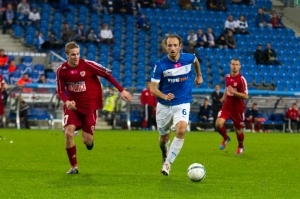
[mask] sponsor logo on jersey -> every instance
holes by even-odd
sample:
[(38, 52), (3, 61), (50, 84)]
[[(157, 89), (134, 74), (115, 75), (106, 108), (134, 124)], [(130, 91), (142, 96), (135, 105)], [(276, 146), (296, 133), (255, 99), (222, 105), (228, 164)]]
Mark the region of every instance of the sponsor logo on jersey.
[(237, 82), (233, 82), (235, 83), (232, 85), (237, 86)]
[(182, 77), (178, 78), (180, 77), (176, 78), (168, 78), (168, 82), (171, 83), (182, 82), (187, 80), (188, 79), (187, 75), (186, 77)]
[(84, 77), (86, 73), (84, 72), (86, 71), (81, 71), (80, 74), (83, 78)]
[(81, 92), (86, 91), (86, 86), (85, 82), (73, 82), (75, 83), (68, 84), (67, 88), (68, 88), (69, 91), (76, 92)]

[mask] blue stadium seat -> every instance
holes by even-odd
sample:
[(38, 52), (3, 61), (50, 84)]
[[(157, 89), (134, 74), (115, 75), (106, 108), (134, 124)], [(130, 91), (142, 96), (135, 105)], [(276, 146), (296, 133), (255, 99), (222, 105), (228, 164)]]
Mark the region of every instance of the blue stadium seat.
[(15, 25), (13, 29), (13, 35), (15, 38), (19, 38), (23, 37), (23, 28), (21, 26), (17, 25)]
[(44, 74), (45, 66), (42, 64), (37, 64), (33, 66), (33, 70), (39, 73), (40, 74)]
[(21, 59), (22, 64), (24, 64), (26, 66), (32, 66), (33, 61), (33, 57), (31, 56), (23, 56)]
[(31, 73), (30, 76), (31, 79), (33, 83), (37, 83), (39, 81), (40, 75), (37, 71), (35, 71)]
[(19, 79), (20, 79), (22, 75), (20, 71), (16, 70), (18, 71), (13, 71), (15, 72), (11, 73), (9, 81), (11, 85), (15, 85)]
[(46, 75), (46, 79), (49, 84), (56, 84), (56, 73), (54, 72), (47, 72)]

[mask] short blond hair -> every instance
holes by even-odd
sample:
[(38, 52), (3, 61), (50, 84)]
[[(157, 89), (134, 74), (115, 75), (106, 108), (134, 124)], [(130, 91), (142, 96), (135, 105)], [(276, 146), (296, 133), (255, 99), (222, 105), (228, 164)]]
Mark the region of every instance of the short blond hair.
[(73, 40), (72, 42), (68, 42), (65, 46), (65, 53), (68, 54), (70, 50), (76, 48), (80, 49), (79, 45), (75, 42)]

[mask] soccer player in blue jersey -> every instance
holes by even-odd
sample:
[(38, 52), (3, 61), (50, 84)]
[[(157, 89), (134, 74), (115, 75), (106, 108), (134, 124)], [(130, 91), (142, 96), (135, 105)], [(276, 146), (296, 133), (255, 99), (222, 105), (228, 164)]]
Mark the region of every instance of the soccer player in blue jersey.
[[(169, 175), (171, 165), (180, 152), (184, 142), (185, 133), (187, 129), (189, 118), (190, 108), (190, 104), (193, 100), (191, 94), (193, 81), (192, 78), (192, 67), (193, 65), (196, 73), (195, 82), (198, 87), (203, 81), (200, 68), (200, 63), (194, 54), (185, 53), (181, 53), (182, 45), (182, 39), (177, 35), (168, 35), (165, 40), (167, 52), (167, 55), (156, 62), (155, 67), (152, 74), (150, 88), (151, 93), (157, 97), (158, 102), (156, 116), (157, 126), (160, 136), (159, 141), (159, 145), (162, 152), (163, 162), (161, 173), (164, 175)], [(175, 127), (176, 134), (169, 148), (170, 138), (170, 131), (171, 127)]]

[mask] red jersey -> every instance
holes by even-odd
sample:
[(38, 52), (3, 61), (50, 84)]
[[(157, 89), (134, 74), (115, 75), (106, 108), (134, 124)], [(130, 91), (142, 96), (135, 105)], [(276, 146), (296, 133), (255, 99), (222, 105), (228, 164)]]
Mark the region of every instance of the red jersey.
[(107, 80), (117, 88), (120, 93), (124, 90), (122, 86), (117, 82), (111, 74), (111, 70), (110, 70), (95, 62), (87, 60), (81, 59), (80, 58), (79, 63), (76, 67), (70, 67), (68, 63), (64, 62), (57, 70), (57, 92), (61, 100), (65, 102), (68, 100), (76, 102), (76, 107), (80, 112), (85, 113), (89, 113), (94, 110), (102, 108), (102, 90), (99, 78), (99, 76), (104, 78)]
[(299, 118), (299, 111), (297, 109), (289, 108), (286, 113), (286, 116), (287, 118), (295, 120), (295, 119)]
[[(225, 82), (226, 88), (229, 86), (230, 86), (235, 90), (241, 93), (248, 94), (247, 82), (245, 78), (240, 74), (234, 77), (229, 74), (225, 77)], [(223, 105), (227, 110), (235, 111), (240, 112), (238, 113), (244, 112), (245, 107), (244, 103), (244, 99), (237, 97), (233, 95), (229, 92), (226, 90), (226, 99)]]
[(146, 105), (146, 104), (150, 106), (156, 106), (157, 102), (156, 97), (151, 93), (149, 89), (144, 89), (141, 94), (140, 98), (141, 102), (142, 105)]

